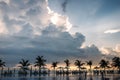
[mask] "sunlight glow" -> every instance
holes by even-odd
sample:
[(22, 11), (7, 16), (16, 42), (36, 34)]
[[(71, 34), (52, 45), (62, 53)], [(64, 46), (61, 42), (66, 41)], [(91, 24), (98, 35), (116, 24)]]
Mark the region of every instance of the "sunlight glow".
[(120, 29), (110, 29), (112, 30), (108, 30), (103, 33), (115, 33), (120, 32)]
[(63, 28), (67, 30), (65, 31), (69, 31), (71, 29), (72, 25), (69, 21), (69, 18), (68, 17), (57, 13), (52, 10), (48, 7), (47, 6), (48, 12), (48, 13), (50, 16), (50, 22), (59, 27), (65, 27)]
[(50, 19), (52, 23), (56, 25), (58, 22), (59, 16), (56, 12), (51, 18), (52, 19)]

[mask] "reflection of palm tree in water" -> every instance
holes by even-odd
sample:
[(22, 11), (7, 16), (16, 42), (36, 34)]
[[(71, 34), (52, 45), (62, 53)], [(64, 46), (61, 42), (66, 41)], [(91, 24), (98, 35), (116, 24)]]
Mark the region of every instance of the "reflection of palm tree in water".
[(66, 80), (70, 80), (68, 74), (66, 77)]
[(92, 76), (90, 76), (90, 80), (93, 80)]
[(32, 80), (46, 80), (46, 77), (40, 77), (38, 78)]
[(38, 80), (42, 80), (41, 76), (40, 78), (39, 76)]
[(52, 78), (52, 80), (57, 80), (57, 76), (54, 74)]
[[(78, 79), (76, 80), (83, 80), (82, 77), (83, 76), (78, 76)], [(85, 78), (84, 80), (86, 80)]]
[(52, 80), (57, 80), (56, 76), (53, 76)]
[(22, 78), (18, 79), (20, 80), (28, 80), (28, 78), (24, 77)]
[[(83, 76), (84, 75), (80, 75), (78, 76), (77, 76), (75, 80), (87, 80), (87, 77)], [(90, 78), (89, 80), (91, 80)], [(87, 76), (87, 75), (86, 74), (86, 76)]]

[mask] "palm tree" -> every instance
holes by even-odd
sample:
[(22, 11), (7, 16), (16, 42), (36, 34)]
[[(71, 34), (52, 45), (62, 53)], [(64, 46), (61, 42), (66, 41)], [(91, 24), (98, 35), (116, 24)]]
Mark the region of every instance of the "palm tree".
[(3, 72), (3, 67), (5, 66), (5, 62), (2, 61), (2, 59), (0, 59), (0, 63), (1, 73), (2, 76)]
[(32, 76), (32, 71), (33, 69), (31, 64), (30, 71), (30, 76)]
[(87, 64), (90, 68), (90, 74), (91, 72), (92, 61), (90, 60), (91, 61), (86, 61)]
[(51, 67), (53, 67), (54, 71), (55, 74), (55, 68), (58, 66), (56, 65), (60, 62), (53, 62)]
[(22, 74), (27, 74), (27, 70), (29, 70), (28, 66), (30, 65), (29, 60), (20, 59), (22, 60), (19, 62), (20, 66), (19, 67), (21, 68), (22, 72)]
[(79, 72), (80, 74), (80, 70), (82, 69), (82, 66), (86, 63), (82, 63), (80, 60), (76, 60), (74, 64), (76, 65), (74, 66), (77, 66), (79, 70)]
[(109, 65), (108, 67), (109, 61), (107, 61), (103, 59), (102, 59), (99, 64), (100, 64), (100, 67), (104, 69), (104, 73), (105, 73), (105, 69), (109, 67)]
[(118, 69), (120, 73), (120, 58), (118, 57), (114, 57), (112, 60), (112, 66)]
[(36, 64), (34, 65), (39, 67), (39, 76), (41, 73), (41, 67), (46, 65), (45, 64), (46, 60), (42, 57), (44, 56), (37, 56), (35, 63)]
[(69, 71), (70, 62), (67, 58), (65, 61), (64, 59), (65, 65), (66, 63), (67, 72), (66, 72), (68, 75)]
[(64, 72), (64, 68), (63, 67), (59, 67), (56, 69), (59, 69), (59, 74), (62, 74)]
[(96, 70), (96, 74), (99, 75), (99, 70), (97, 70), (101, 67), (95, 66), (94, 69)]

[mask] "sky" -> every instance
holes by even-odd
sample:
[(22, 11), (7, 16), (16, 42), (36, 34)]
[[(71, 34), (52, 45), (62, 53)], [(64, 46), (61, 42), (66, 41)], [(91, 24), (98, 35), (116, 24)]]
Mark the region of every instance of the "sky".
[(54, 61), (59, 61), (63, 62), (66, 59), (70, 59), (72, 62), (77, 59), (82, 60), (91, 60), (94, 62), (96, 62), (100, 60), (104, 54), (108, 60), (114, 56), (120, 56), (120, 4), (120, 0), (0, 0), (0, 58), (1, 58), (5, 61), (8, 66), (13, 66), (17, 64), (22, 58), (25, 59), (29, 59), (31, 63), (35, 63), (35, 59), (38, 55), (42, 56), (42, 55), (47, 59), (47, 63), (50, 63)]

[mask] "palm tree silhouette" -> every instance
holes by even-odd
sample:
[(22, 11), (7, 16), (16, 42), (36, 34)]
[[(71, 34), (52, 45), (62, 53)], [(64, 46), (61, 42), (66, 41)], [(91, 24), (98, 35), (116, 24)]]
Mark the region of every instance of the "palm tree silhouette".
[(53, 62), (51, 67), (53, 67), (54, 71), (54, 75), (56, 71), (55, 70), (59, 62)]
[(89, 71), (90, 69), (90, 80), (92, 80), (92, 70), (91, 72), (92, 67), (91, 67), (92, 65), (92, 61), (90, 60), (91, 61), (86, 61), (87, 65), (90, 67)]
[(91, 61), (86, 61), (87, 64), (90, 68), (90, 74), (91, 72), (92, 66), (91, 68), (92, 64), (92, 61), (90, 60)]
[(80, 60), (76, 60), (74, 64), (76, 65), (74, 66), (77, 66), (79, 70), (79, 72), (80, 74), (80, 70), (82, 69), (82, 66), (86, 63), (82, 63)]
[(120, 73), (120, 58), (118, 57), (114, 57), (112, 60), (112, 66), (118, 69)]
[(36, 64), (34, 65), (39, 67), (39, 76), (41, 73), (41, 67), (46, 65), (45, 64), (46, 60), (42, 57), (44, 56), (37, 56), (35, 63)]
[(21, 68), (22, 72), (22, 74), (27, 74), (27, 70), (29, 70), (28, 66), (30, 65), (29, 60), (20, 59), (22, 60), (19, 62), (20, 66), (19, 67)]
[(0, 59), (0, 63), (1, 73), (2, 76), (3, 72), (3, 67), (5, 66), (5, 62), (2, 61), (2, 59)]
[(100, 64), (100, 67), (104, 69), (104, 73), (105, 73), (105, 69), (109, 67), (109, 65), (108, 67), (109, 61), (107, 61), (103, 59), (102, 59), (99, 64)]
[(65, 62), (67, 71), (66, 74), (70, 73), (69, 72), (70, 61), (67, 59), (63, 61)]

